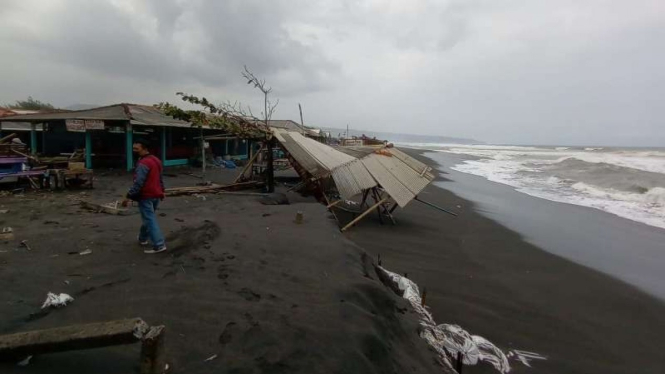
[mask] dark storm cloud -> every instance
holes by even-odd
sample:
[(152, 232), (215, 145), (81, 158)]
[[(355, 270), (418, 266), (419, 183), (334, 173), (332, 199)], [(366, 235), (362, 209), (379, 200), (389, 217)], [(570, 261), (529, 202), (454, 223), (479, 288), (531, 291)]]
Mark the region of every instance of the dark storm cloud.
[(291, 39), (282, 26), (282, 19), (286, 16), (278, 2), (240, 1), (213, 1), (184, 2), (172, 0), (154, 0), (146, 2), (83, 1), (63, 3), (51, 9), (39, 33), (22, 40), (23, 47), (32, 47), (43, 58), (94, 71), (101, 74), (129, 77), (141, 80), (169, 81), (175, 84), (193, 81), (207, 86), (217, 86), (237, 82), (244, 63), (260, 76), (272, 77), (290, 71), (302, 76), (301, 82), (307, 82), (307, 86), (296, 86), (289, 88), (297, 91), (313, 91), (324, 88), (327, 83), (322, 77), (338, 70), (338, 66), (317, 51)]
[(244, 64), (269, 82), (280, 101), (276, 117), (298, 118), (298, 102), (305, 107), (305, 121), (313, 125), (414, 133), (476, 138), (490, 142), (511, 143), (665, 145), (665, 107), (659, 102), (665, 93), (665, 2), (661, 0), (612, 1), (608, 0), (411, 0), (227, 0), (7, 0), (0, 9), (0, 104), (29, 96), (64, 106), (76, 103), (108, 104), (125, 101), (148, 103), (175, 100), (174, 93), (181, 90), (218, 100), (239, 100), (258, 106), (258, 93), (239, 76)]

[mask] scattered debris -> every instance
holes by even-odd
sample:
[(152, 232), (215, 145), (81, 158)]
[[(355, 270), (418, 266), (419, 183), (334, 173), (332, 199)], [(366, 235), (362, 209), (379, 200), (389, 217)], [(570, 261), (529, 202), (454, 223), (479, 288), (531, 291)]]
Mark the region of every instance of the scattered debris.
[(0, 235), (0, 240), (13, 240), (14, 238), (13, 229), (10, 227), (4, 227), (1, 232)]
[(213, 355), (204, 360), (204, 362), (208, 362), (213, 360), (219, 356), (216, 354)]
[(297, 211), (295, 219), (294, 223), (295, 222), (297, 224), (302, 224), (303, 222), (303, 212), (301, 211)]
[(78, 253), (78, 254), (82, 256), (85, 255), (87, 255), (92, 254), (92, 250), (91, 249), (87, 249), (85, 250)]
[(227, 185), (218, 185), (214, 184), (210, 186), (183, 187), (171, 188), (166, 189), (165, 194), (167, 196), (173, 196), (186, 195), (208, 193), (212, 193), (220, 191), (229, 190), (236, 190), (256, 188), (263, 186), (263, 183), (258, 181), (247, 181), (249, 182), (244, 182)]
[(470, 334), (458, 325), (446, 324), (436, 325), (432, 315), (423, 305), (418, 286), (412, 281), (405, 277), (389, 271), (379, 265), (375, 269), (379, 279), (396, 293), (408, 301), (420, 318), (420, 325), (419, 334), (438, 354), (439, 362), (446, 367), (456, 371), (450, 358), (457, 359), (458, 373), (461, 369), (461, 364), (474, 365), (481, 361), (489, 363), (498, 371), (504, 374), (510, 372), (510, 365), (507, 358), (516, 354), (506, 356), (501, 350), (488, 340), (480, 336)]
[(65, 306), (75, 300), (70, 295), (63, 293), (58, 295), (48, 292), (47, 297), (43, 304), (41, 308), (44, 309), (50, 307), (56, 307), (56, 308), (60, 307)]
[(130, 213), (128, 209), (118, 208), (118, 201), (106, 204), (98, 204), (82, 200), (80, 202), (81, 207), (100, 213), (101, 212), (114, 215), (126, 215)]
[(178, 222), (185, 222), (185, 220), (180, 218), (175, 218), (174, 220)]
[(28, 365), (30, 361), (33, 356), (31, 355), (29, 356), (28, 356), (23, 360), (17, 363), (18, 366), (22, 366), (23, 367)]
[(20, 244), (21, 246), (26, 248), (29, 252), (30, 251), (32, 250), (30, 246), (28, 245), (27, 240), (22, 240)]
[(2, 209), (1, 211), (0, 209), (0, 214), (5, 214), (9, 212), (10, 211), (6, 209)]
[(159, 214), (160, 217), (166, 217), (167, 215), (167, 214), (162, 212), (162, 213)]
[(193, 194), (192, 196), (202, 200), (205, 201), (206, 201), (206, 197), (204, 195), (198, 194)]
[(267, 217), (272, 215), (269, 213), (265, 213), (261, 215), (263, 216), (261, 217)]

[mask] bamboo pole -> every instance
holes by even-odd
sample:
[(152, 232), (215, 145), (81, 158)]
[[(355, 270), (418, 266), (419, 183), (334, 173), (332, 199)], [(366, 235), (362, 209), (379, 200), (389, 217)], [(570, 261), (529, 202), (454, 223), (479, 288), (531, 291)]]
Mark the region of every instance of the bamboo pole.
[(349, 228), (359, 221), (368, 214), (389, 198), (383, 198), (371, 207), (366, 210), (366, 211), (362, 213), (357, 217), (341, 229), (342, 232), (346, 231)]
[(239, 175), (234, 181), (234, 183), (238, 183), (242, 177), (243, 177), (247, 170), (248, 169), (252, 166), (258, 156), (262, 151), (264, 147), (263, 144), (258, 151), (254, 154), (247, 164), (243, 169)]

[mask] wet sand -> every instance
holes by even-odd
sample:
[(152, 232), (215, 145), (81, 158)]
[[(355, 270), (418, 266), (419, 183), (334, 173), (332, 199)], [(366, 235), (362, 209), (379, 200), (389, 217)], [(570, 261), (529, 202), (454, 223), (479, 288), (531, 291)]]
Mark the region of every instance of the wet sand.
[[(662, 351), (665, 328), (665, 303), (630, 285), (597, 271), (545, 251), (527, 242), (518, 234), (479, 214), (474, 204), (431, 184), (421, 195), (423, 199), (461, 213), (458, 217), (450, 216), (413, 201), (405, 210), (398, 209), (396, 215), (397, 225), (380, 225), (375, 215), (370, 216), (346, 235), (373, 256), (381, 255), (385, 267), (400, 273), (405, 273), (421, 287), (428, 287), (427, 301), (437, 322), (458, 324), (472, 333), (485, 337), (504, 350), (515, 349), (536, 352), (547, 357), (547, 361), (532, 361), (532, 369), (511, 361), (514, 373), (650, 373), (657, 374), (665, 372), (665, 356)], [(486, 365), (465, 368), (464, 373), (490, 373), (494, 370)], [(430, 159), (418, 155), (422, 161), (437, 167)]]
[[(11, 242), (0, 242), (0, 334), (99, 321), (140, 317), (150, 324), (166, 325), (166, 355), (174, 373), (441, 373), (432, 353), (416, 333), (417, 323), (407, 304), (379, 282), (360, 248), (343, 238), (323, 205), (290, 193), (291, 205), (265, 206), (252, 196), (207, 195), (205, 200), (191, 196), (167, 198), (160, 210), (159, 224), (167, 234), (169, 252), (161, 255), (144, 255), (135, 240), (140, 222), (138, 214), (125, 217), (82, 211), (75, 202), (78, 197), (104, 203), (117, 199), (130, 183), (131, 176), (99, 176), (96, 189), (88, 193), (27, 194), (23, 197), (0, 197), (0, 207), (11, 211), (0, 216), (0, 226), (13, 226), (17, 238)], [(0, 364), (1, 373), (133, 373), (138, 365), (139, 345), (36, 356), (26, 368), (9, 363)], [(41, 314), (40, 307), (48, 292), (71, 294), (75, 301), (66, 307)], [(183, 175), (165, 178), (168, 186), (191, 186), (199, 180)], [(231, 180), (235, 174), (217, 171), (213, 179)], [(297, 211), (303, 211), (305, 220), (301, 226), (293, 223)], [(33, 250), (21, 249), (17, 243), (26, 238)], [(92, 254), (81, 256), (76, 253), (91, 248)]]

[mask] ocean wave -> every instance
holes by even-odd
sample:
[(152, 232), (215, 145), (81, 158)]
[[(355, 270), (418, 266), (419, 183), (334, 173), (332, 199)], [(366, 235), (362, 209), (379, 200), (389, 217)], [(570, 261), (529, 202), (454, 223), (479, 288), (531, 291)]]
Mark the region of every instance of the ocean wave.
[(500, 158), (467, 160), (450, 168), (457, 171), (481, 176), (491, 181), (508, 185), (514, 187), (517, 191), (549, 200), (594, 208), (639, 222), (658, 227), (665, 228), (665, 175), (628, 168), (610, 164), (596, 164), (569, 158), (558, 162), (540, 163), (531, 159)]
[(586, 151), (595, 151), (605, 149), (601, 147), (587, 147), (583, 149)]
[(665, 174), (648, 171), (602, 162), (595, 163), (582, 160), (574, 157), (570, 157), (554, 163), (546, 165), (542, 165), (539, 172), (546, 172), (559, 178), (584, 182), (591, 185), (607, 188), (630, 192), (643, 193), (654, 187), (665, 186)]

